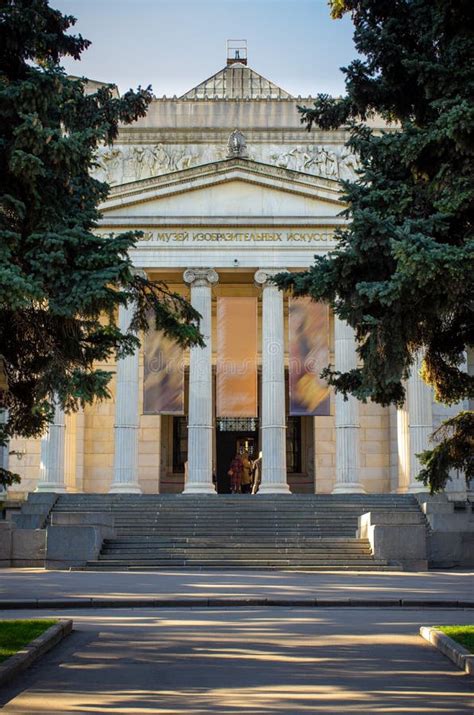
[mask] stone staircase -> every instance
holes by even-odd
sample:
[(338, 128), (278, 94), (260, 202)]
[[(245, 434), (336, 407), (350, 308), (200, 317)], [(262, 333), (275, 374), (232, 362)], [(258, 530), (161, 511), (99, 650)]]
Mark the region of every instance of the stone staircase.
[(368, 541), (356, 538), (358, 517), (367, 511), (400, 509), (419, 513), (420, 523), (424, 518), (414, 497), (410, 495), (302, 495), (278, 496), (222, 495), (218, 496), (69, 494), (60, 495), (52, 512), (100, 512), (113, 514), (116, 532), (115, 538), (104, 541), (98, 560), (88, 562), (85, 568), (93, 570), (155, 570), (168, 568), (221, 569), (237, 568), (254, 569), (349, 570), (382, 570), (397, 565), (373, 559)]

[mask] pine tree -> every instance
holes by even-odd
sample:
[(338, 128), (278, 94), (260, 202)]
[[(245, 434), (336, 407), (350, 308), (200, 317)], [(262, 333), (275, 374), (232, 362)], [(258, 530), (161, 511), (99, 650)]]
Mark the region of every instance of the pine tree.
[[(197, 314), (185, 300), (162, 283), (150, 281), (134, 272), (129, 254), (141, 234), (135, 231), (102, 238), (94, 233), (100, 217), (98, 207), (108, 194), (109, 186), (90, 177), (98, 146), (112, 143), (117, 136), (119, 123), (128, 124), (145, 115), (152, 96), (150, 87), (116, 97), (112, 86), (103, 86), (93, 94), (86, 93), (86, 81), (68, 78), (59, 62), (64, 55), (78, 59), (90, 43), (79, 35), (66, 34), (76, 20), (51, 8), (46, 0), (1, 0), (0, 9), (0, 408), (9, 419), (0, 428), (0, 444), (13, 435), (30, 437), (42, 434), (53, 416), (55, 398), (69, 412), (93, 401), (109, 397), (108, 385), (112, 372), (95, 368), (95, 363), (131, 354), (139, 345), (138, 331), (148, 328), (147, 314), (154, 312), (156, 326), (184, 346), (201, 343)], [(118, 306), (134, 304), (134, 317), (128, 332), (121, 332), (116, 324)], [(1, 470), (0, 480), (10, 484), (14, 476)]]
[[(279, 275), (279, 287), (329, 303), (337, 314), (355, 329), (361, 366), (342, 375), (329, 367), (324, 373), (336, 390), (384, 405), (404, 403), (404, 383), (418, 354), (423, 356), (421, 377), (433, 387), (436, 399), (449, 405), (474, 397), (474, 378), (465, 372), (465, 350), (474, 345), (474, 247), (472, 217), (474, 190), (473, 172), (474, 92), (474, 7), (468, 0), (332, 0), (333, 17), (351, 13), (355, 45), (360, 56), (344, 69), (347, 96), (337, 99), (320, 94), (313, 107), (299, 108), (309, 131), (315, 125), (325, 130), (346, 127), (350, 133), (348, 146), (359, 155), (361, 166), (357, 181), (342, 183), (350, 226), (338, 231), (338, 247), (301, 274)], [(462, 469), (469, 481), (474, 475), (474, 413), (466, 411), (443, 426), (441, 443), (421, 457), (425, 467), (418, 477), (434, 491), (444, 488), (451, 468)], [(376, 114), (390, 124), (386, 132), (371, 130), (366, 121)]]

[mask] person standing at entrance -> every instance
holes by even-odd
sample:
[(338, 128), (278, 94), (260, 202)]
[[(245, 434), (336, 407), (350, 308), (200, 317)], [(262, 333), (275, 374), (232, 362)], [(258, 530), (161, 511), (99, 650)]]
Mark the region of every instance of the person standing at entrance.
[(258, 491), (261, 479), (262, 454), (260, 451), (258, 458), (252, 462), (252, 473), (253, 477), (252, 494), (256, 494)]
[(241, 484), (243, 468), (242, 460), (239, 454), (237, 453), (231, 463), (228, 473), (230, 477), (231, 485), (231, 493), (239, 493), (241, 490)]
[(251, 493), (252, 478), (251, 474), (252, 466), (251, 461), (250, 463), (248, 452), (244, 452), (242, 456), (242, 466), (241, 489), (242, 493)]

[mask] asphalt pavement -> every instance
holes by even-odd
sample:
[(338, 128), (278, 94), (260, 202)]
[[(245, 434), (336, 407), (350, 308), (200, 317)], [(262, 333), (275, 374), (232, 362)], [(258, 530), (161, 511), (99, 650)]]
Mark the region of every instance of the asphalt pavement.
[[(82, 713), (142, 715), (214, 714), (225, 715), (296, 715), (310, 713), (333, 715), (341, 713), (454, 714), (474, 713), (473, 681), (418, 635), (420, 624), (472, 623), (472, 611), (466, 610), (348, 609), (206, 609), (145, 609), (68, 611), (60, 614), (74, 619), (75, 631), (41, 661), (1, 693), (0, 705), (7, 715)], [(0, 617), (39, 616), (38, 612), (11, 611), (0, 613)], [(55, 615), (45, 609), (40, 616)]]

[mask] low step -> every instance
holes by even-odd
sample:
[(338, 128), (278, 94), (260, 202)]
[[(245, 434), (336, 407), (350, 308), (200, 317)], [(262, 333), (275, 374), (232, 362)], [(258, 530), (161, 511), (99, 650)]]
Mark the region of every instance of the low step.
[(291, 563), (283, 564), (261, 564), (247, 563), (243, 565), (239, 564), (205, 563), (186, 563), (181, 561), (173, 562), (158, 562), (152, 565), (140, 565), (127, 563), (105, 564), (101, 561), (87, 563), (84, 570), (105, 571), (153, 571), (166, 570), (177, 568), (191, 571), (196, 570), (201, 571), (214, 570), (221, 571), (227, 569), (243, 571), (281, 570), (290, 571), (319, 571), (323, 572), (340, 571), (368, 572), (373, 571), (393, 571), (396, 566), (380, 563), (372, 562), (368, 565), (356, 564), (332, 565), (304, 565)]

